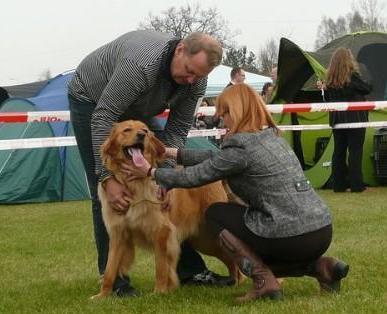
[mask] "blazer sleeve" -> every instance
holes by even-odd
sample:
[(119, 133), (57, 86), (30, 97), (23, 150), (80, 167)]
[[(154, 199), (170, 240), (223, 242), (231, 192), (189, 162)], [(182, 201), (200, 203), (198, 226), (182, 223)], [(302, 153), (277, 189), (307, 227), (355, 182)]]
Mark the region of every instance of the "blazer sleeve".
[(187, 188), (199, 186), (232, 176), (240, 174), (248, 165), (247, 151), (242, 147), (228, 146), (212, 156), (211, 158), (206, 159), (199, 164), (181, 169), (158, 168), (155, 172), (155, 178), (158, 184), (169, 189), (178, 187)]
[(184, 166), (192, 166), (202, 162), (207, 159), (211, 158), (212, 157), (217, 153), (215, 152), (210, 150), (192, 149), (179, 149), (177, 155), (177, 163)]

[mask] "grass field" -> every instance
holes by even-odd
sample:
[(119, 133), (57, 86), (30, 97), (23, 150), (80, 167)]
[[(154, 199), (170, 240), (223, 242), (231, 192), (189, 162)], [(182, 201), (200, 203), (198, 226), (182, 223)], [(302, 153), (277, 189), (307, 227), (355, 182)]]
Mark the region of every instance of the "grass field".
[[(259, 301), (241, 306), (234, 305), (232, 301), (234, 297), (248, 289), (251, 284), (248, 280), (239, 287), (230, 287), (221, 289), (197, 287), (184, 287), (169, 295), (157, 295), (152, 292), (154, 272), (153, 255), (139, 250), (131, 276), (134, 285), (141, 293), (139, 297), (127, 299), (110, 298), (100, 301), (92, 301), (88, 298), (97, 292), (99, 287), (95, 259), (95, 251), (92, 233), (90, 206), (89, 201), (0, 206), (0, 313), (194, 313), (332, 313), (387, 313), (387, 187), (370, 189), (364, 193), (356, 194), (351, 193), (335, 194), (330, 191), (318, 191), (323, 199), (330, 205), (334, 218), (334, 239), (328, 254), (341, 258), (351, 265), (349, 276), (343, 282), (341, 295), (337, 296), (319, 296), (317, 283), (311, 278), (287, 278), (284, 284), (285, 301), (276, 303), (268, 301)], [(210, 269), (225, 274), (225, 268), (217, 260), (205, 257)]]

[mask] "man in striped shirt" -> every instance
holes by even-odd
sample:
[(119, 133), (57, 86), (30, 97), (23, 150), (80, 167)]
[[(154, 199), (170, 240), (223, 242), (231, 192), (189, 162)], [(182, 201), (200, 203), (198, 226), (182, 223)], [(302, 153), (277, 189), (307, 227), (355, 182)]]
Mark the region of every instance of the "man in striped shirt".
[[(113, 123), (129, 119), (141, 120), (151, 126), (156, 115), (169, 108), (170, 112), (161, 140), (168, 146), (178, 148), (183, 147), (192, 122), (197, 103), (204, 95), (208, 74), (221, 62), (222, 50), (220, 43), (211, 36), (201, 33), (193, 33), (184, 39), (180, 39), (167, 34), (147, 30), (129, 32), (89, 54), (79, 65), (69, 86), (69, 97), (71, 118), (81, 157), (85, 168), (92, 197), (92, 207), (94, 230), (98, 256), (98, 266), (100, 274), (104, 273), (107, 260), (108, 246), (108, 236), (102, 219), (100, 203), (97, 194), (98, 181), (103, 182), (111, 206), (119, 212), (125, 213), (129, 206), (127, 199), (129, 192), (103, 167), (100, 156), (100, 147), (110, 132)], [(184, 243), (178, 267), (178, 274), (182, 283), (225, 285), (233, 283), (227, 277), (223, 277), (208, 271), (201, 256), (188, 245)], [(114, 287), (116, 294), (122, 296), (135, 294), (128, 277), (117, 277)], [(167, 161), (166, 166), (173, 166), (172, 161)]]

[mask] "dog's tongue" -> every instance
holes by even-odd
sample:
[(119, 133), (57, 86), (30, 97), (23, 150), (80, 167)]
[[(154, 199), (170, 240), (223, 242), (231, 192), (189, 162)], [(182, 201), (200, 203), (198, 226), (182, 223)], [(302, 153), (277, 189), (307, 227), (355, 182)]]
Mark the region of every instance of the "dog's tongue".
[(130, 150), (130, 154), (131, 152), (133, 162), (136, 167), (140, 167), (144, 165), (145, 160), (143, 155), (142, 154), (141, 150), (136, 148), (131, 148)]

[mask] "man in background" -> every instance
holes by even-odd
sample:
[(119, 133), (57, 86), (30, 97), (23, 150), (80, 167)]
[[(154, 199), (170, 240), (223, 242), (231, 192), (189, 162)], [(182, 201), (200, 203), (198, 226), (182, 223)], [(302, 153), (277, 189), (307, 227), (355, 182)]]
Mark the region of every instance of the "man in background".
[(231, 69), (230, 76), (231, 80), (229, 83), (226, 87), (237, 84), (243, 83), (246, 77), (245, 72), (241, 67), (235, 67)]

